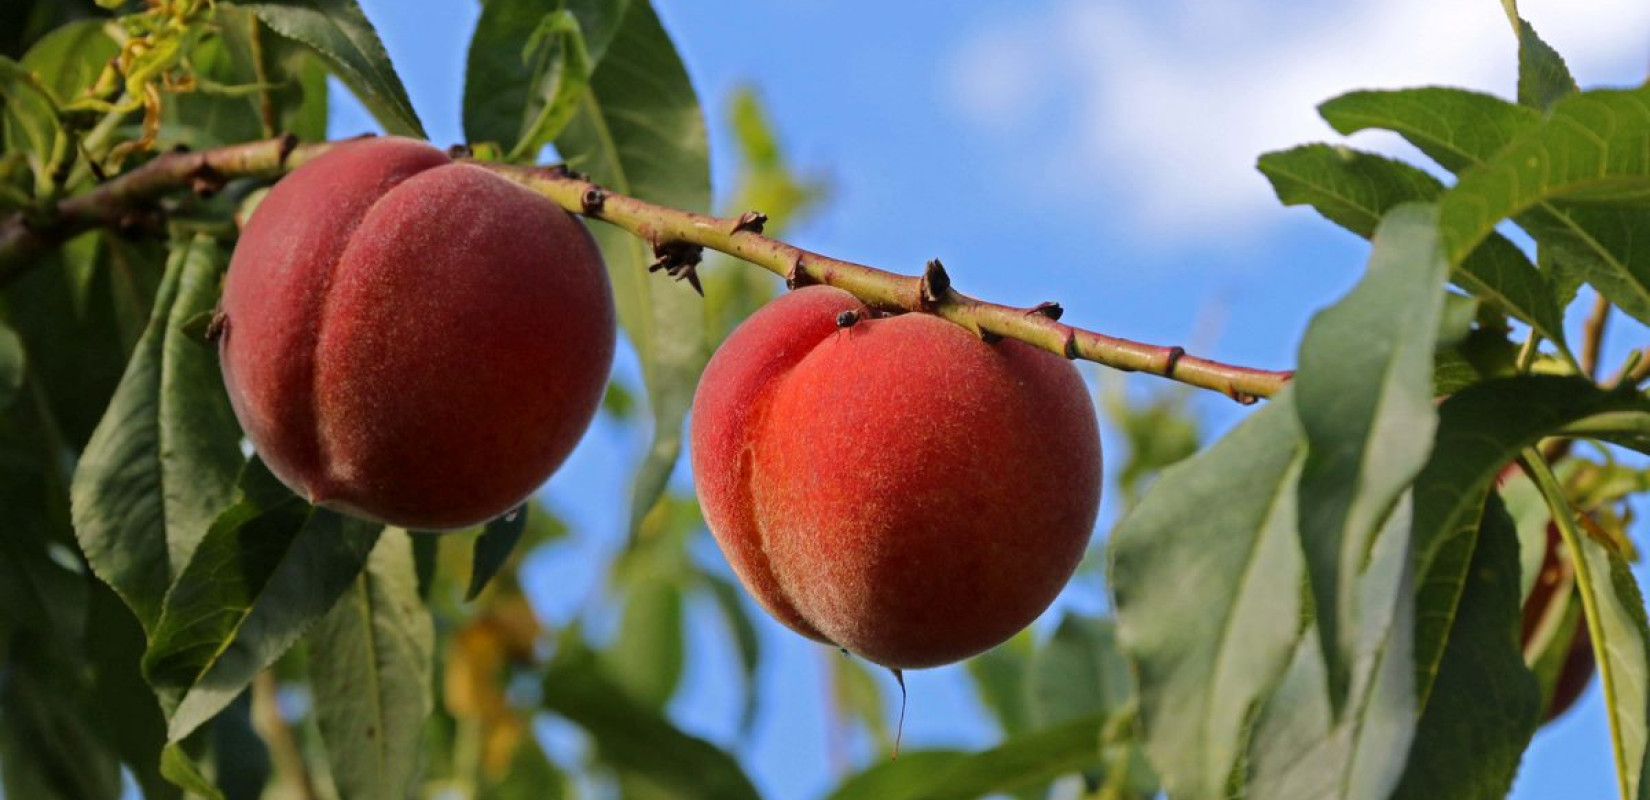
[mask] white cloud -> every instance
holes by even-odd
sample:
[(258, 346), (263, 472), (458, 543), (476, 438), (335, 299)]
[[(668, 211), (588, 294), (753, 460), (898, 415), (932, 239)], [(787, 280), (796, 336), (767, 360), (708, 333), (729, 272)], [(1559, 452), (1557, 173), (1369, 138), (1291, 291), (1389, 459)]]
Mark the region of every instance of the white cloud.
[[(1252, 164), (1259, 153), (1309, 141), (1339, 138), (1315, 114), (1317, 103), (1351, 89), (1438, 84), (1468, 86), (1508, 96), (1515, 83), (1515, 42), (1500, 5), (1492, 0), (1390, 0), (1384, 3), (1280, 3), (1273, 0), (1192, 0), (1170, 4), (1057, 0), (1053, 6), (1019, 14), (1013, 23), (983, 32), (959, 52), (952, 71), (953, 94), (963, 114), (1000, 132), (1006, 118), (1038, 125), (1063, 125), (1059, 147), (1042, 154), (1072, 188), (1103, 184), (1124, 199), (1137, 224), (1156, 234), (1191, 223), (1235, 230), (1275, 216), (1275, 200)], [(1548, 42), (1565, 54), (1582, 84), (1638, 82), (1650, 65), (1650, 4), (1642, 0), (1526, 0), (1520, 9)], [(1354, 139), (1361, 146), (1393, 151), (1395, 140), (1374, 135)], [(1038, 92), (1058, 91), (1058, 98), (1037, 104)]]

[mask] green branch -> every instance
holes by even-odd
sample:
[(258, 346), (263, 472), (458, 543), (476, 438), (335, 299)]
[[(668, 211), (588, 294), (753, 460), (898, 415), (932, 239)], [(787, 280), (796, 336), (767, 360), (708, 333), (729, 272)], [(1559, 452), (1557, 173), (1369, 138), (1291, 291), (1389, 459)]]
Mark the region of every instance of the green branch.
[[(954, 291), (942, 266), (933, 261), (922, 276), (905, 276), (811, 252), (760, 234), (765, 216), (752, 212), (731, 220), (673, 209), (611, 192), (561, 168), (527, 167), (472, 161), (548, 198), (569, 211), (607, 222), (640, 237), (652, 246), (662, 268), (674, 276), (698, 282), (693, 272), (703, 248), (720, 251), (784, 277), (791, 287), (820, 283), (846, 290), (876, 309), (929, 312), (965, 327), (985, 338), (1011, 338), (1069, 358), (1086, 360), (1123, 370), (1149, 373), (1224, 394), (1244, 404), (1275, 394), (1290, 380), (1292, 373), (1231, 365), (1187, 354), (1182, 348), (1141, 343), (1063, 324), (1056, 303), (1022, 308), (986, 302)], [(274, 178), (325, 151), (331, 144), (295, 145), (291, 139), (272, 139), (207, 151), (161, 155), (138, 169), (60, 203), (51, 219), (32, 224), (18, 214), (0, 223), (0, 286), (7, 284), (35, 264), (47, 250), (88, 229), (129, 227), (155, 213), (159, 199), (179, 190), (212, 191), (234, 177)]]

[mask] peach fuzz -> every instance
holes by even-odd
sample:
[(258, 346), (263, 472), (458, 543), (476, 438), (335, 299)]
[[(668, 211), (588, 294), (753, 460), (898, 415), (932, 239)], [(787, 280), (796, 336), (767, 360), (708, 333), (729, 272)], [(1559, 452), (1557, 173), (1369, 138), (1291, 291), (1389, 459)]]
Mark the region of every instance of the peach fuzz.
[(1096, 519), (1101, 485), (1101, 455), (1096, 416), (1087, 388), (1070, 361), (1014, 340), (986, 343), (958, 325), (919, 312), (837, 326), (842, 311), (866, 312), (857, 298), (834, 288), (809, 286), (779, 299), (757, 312), (730, 336), (708, 364), (695, 398), (691, 426), (693, 470), (705, 519), (736, 573), (761, 606), (793, 630), (892, 668), (920, 668), (955, 662), (1001, 643), (1035, 619), (1068, 581), (1084, 552)]
[(610, 368), (615, 334), (613, 300), (599, 252), (583, 224), (549, 201), (477, 166), (454, 162), (430, 145), (408, 139), (378, 138), (349, 142), (309, 162), (279, 182), (252, 214), (234, 251), (222, 299), (221, 367), (235, 412), (256, 452), (287, 485), (316, 504), (407, 528), (439, 530), (475, 525), (508, 511), (543, 483), (573, 449), (597, 409)]

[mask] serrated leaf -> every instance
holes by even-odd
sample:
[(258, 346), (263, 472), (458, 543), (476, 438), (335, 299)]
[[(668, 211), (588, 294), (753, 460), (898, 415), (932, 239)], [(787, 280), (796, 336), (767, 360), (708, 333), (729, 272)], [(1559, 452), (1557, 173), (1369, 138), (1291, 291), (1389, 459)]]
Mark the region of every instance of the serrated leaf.
[[(1381, 217), (1402, 202), (1435, 200), (1446, 190), (1442, 182), (1417, 167), (1378, 155), (1328, 145), (1308, 145), (1264, 155), (1257, 164), (1284, 205), (1309, 204), (1329, 219), (1363, 238), (1373, 237)], [(1451, 281), (1474, 296), (1489, 302), (1522, 321), (1567, 352), (1561, 306), (1544, 277), (1518, 247), (1499, 234), (1492, 234), (1462, 262), (1451, 267)]]
[(1291, 390), (1286, 390), (1208, 449), (1164, 472), (1112, 535), (1110, 582), (1116, 602), (1119, 642), (1135, 664), (1146, 749), (1170, 796), (1179, 800), (1226, 799), (1227, 780), (1243, 752), (1252, 711), (1279, 678), (1294, 651), (1303, 611), (1301, 594), (1279, 588), (1298, 586), (1303, 578), (1296, 522), (1298, 466), (1303, 454)]
[(381, 41), (355, 0), (267, 0), (239, 6), (254, 13), (272, 30), (311, 49), (352, 90), (388, 133), (425, 138), (425, 132)]
[[(1338, 716), (1349, 685), (1361, 615), (1357, 577), (1364, 568), (1386, 516), (1425, 464), (1438, 418), (1433, 406), (1432, 367), (1447, 270), (1438, 239), (1436, 208), (1406, 204), (1391, 211), (1376, 230), (1367, 274), (1345, 298), (1314, 316), (1304, 336), (1293, 386), (1295, 407), (1308, 446), (1297, 498), (1303, 550), (1330, 682), (1332, 704)], [(1376, 598), (1377, 607), (1389, 606), (1392, 598)]]
[[(1440, 223), (1449, 256), (1456, 260), (1488, 236), (1502, 219), (1516, 218), (1540, 243), (1560, 248), (1560, 256), (1622, 309), (1642, 320), (1650, 318), (1650, 258), (1633, 235), (1650, 215), (1641, 204), (1627, 206), (1650, 197), (1650, 87), (1623, 91), (1599, 90), (1573, 94), (1558, 102), (1540, 123), (1527, 129), (1483, 164), (1465, 172), (1440, 202)], [(1598, 201), (1619, 201), (1615, 204), (1594, 204)]]
[[(710, 197), (706, 129), (698, 101), (675, 48), (646, 0), (633, 0), (593, 74), (579, 112), (555, 141), (557, 151), (574, 168), (615, 191), (679, 209), (708, 212)], [(632, 530), (659, 498), (681, 451), (681, 430), (699, 374), (709, 354), (702, 323), (703, 303), (685, 282), (670, 282), (647, 272), (654, 259), (647, 243), (611, 226), (596, 225), (591, 229), (601, 247), (612, 281), (620, 320), (641, 361), (654, 423), (652, 441), (634, 480), (631, 510)]]
[(1106, 721), (1104, 715), (1092, 714), (1068, 721), (1060, 725), (1019, 736), (991, 749), (971, 754), (952, 752), (918, 752), (902, 754), (899, 759), (885, 762), (849, 779), (828, 796), (828, 800), (956, 800), (1006, 793), (1044, 784), (1064, 775), (1093, 768), (1099, 763), (1101, 736)]
[(1647, 722), (1650, 718), (1650, 625), (1647, 621), (1644, 598), (1625, 554), (1612, 542), (1602, 541), (1580, 529), (1562, 487), (1540, 455), (1533, 449), (1526, 451), (1524, 464), (1554, 512), (1554, 521), (1570, 551), (1604, 694), (1620, 794), (1623, 800), (1634, 800), (1650, 793), (1650, 783), (1643, 780), (1645, 769), (1650, 763), (1650, 750), (1647, 746)]
[(165, 609), (152, 634), (143, 665), (149, 681), (160, 690), (169, 710), (169, 740), (178, 742), (227, 705), (259, 671), (268, 666), (334, 605), (362, 570), (382, 526), (310, 506), (286, 489), (259, 460), (251, 461), (240, 481), (241, 499), (216, 520), (166, 598)]
[(234, 476), (243, 460), (238, 446), (240, 434), (225, 394), (215, 355), (209, 344), (185, 337), (179, 329), (187, 319), (217, 303), (219, 277), (225, 256), (212, 239), (201, 237), (174, 247), (149, 324), (102, 419), (80, 458), (71, 489), (76, 536), (94, 572), (117, 591), (149, 632), (154, 630), (167, 591), (216, 517), (233, 499)]
[(473, 552), (471, 577), (465, 596), (466, 601), (474, 600), (504, 565), (516, 547), (527, 527), (531, 503), (524, 503), (515, 509), (496, 519), (489, 521), (475, 541)]
[(1540, 113), (1482, 92), (1446, 87), (1429, 87), (1412, 89), (1350, 92), (1319, 105), (1320, 115), (1338, 132), (1347, 135), (1371, 128), (1394, 131), (1446, 169), (1456, 174), (1486, 161), (1540, 121)]
[(1545, 111), (1564, 96), (1577, 91), (1578, 87), (1561, 55), (1539, 37), (1533, 27), (1519, 15), (1515, 0), (1501, 0), (1509, 20), (1516, 30), (1519, 43), (1518, 101), (1521, 105)]
[[(1520, 574), (1517, 531), (1499, 501), (1487, 505), (1458, 600), (1452, 607), (1453, 627), (1427, 702), (1421, 716), (1407, 764), (1395, 798), (1471, 800), (1499, 800), (1506, 797), (1524, 751), (1541, 717), (1542, 693), (1533, 673), (1526, 667), (1520, 643)], [(1424, 602), (1420, 614), (1427, 616)]]
[(399, 800), (408, 796), (419, 771), (424, 724), (431, 711), (434, 634), (432, 617), (419, 598), (410, 537), (404, 530), (388, 528), (373, 549), (365, 567), (352, 586), (308, 634), (310, 675), (315, 698), (316, 718), (334, 779), (341, 796), (366, 800)]
[(600, 759), (612, 767), (650, 783), (676, 798), (715, 800), (755, 800), (760, 796), (734, 758), (705, 740), (682, 733), (660, 714), (630, 699), (628, 694), (604, 674), (595, 655), (578, 647), (566, 647), (546, 670), (542, 684), (542, 707), (583, 728), (593, 739)]

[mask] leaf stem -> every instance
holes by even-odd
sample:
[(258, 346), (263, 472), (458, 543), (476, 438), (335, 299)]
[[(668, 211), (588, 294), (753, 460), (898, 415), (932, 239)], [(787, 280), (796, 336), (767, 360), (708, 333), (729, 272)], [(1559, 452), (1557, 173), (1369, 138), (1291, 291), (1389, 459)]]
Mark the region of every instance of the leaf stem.
[(1590, 379), (1596, 379), (1602, 339), (1606, 330), (1612, 305), (1604, 295), (1598, 294), (1595, 298), (1595, 302), (1584, 323), (1582, 347), (1580, 357), (1580, 367), (1584, 375)]
[[(526, 167), (486, 162), (471, 162), (533, 190), (568, 210), (612, 224), (650, 243), (674, 275), (695, 280), (696, 247), (720, 251), (784, 277), (792, 287), (817, 283), (841, 288), (875, 308), (933, 313), (986, 338), (1011, 338), (1069, 358), (1091, 361), (1121, 370), (1150, 373), (1196, 387), (1217, 391), (1245, 405), (1282, 390), (1293, 373), (1232, 365), (1188, 354), (1182, 347), (1146, 344), (1060, 323), (1058, 304), (1019, 308), (980, 300), (955, 291), (937, 261), (922, 276), (906, 276), (812, 252), (761, 234), (760, 214), (727, 219), (665, 207), (609, 191), (561, 168)], [(38, 262), (42, 251), (96, 227), (127, 228), (153, 211), (163, 195), (196, 185), (204, 176), (219, 181), (242, 177), (273, 178), (326, 151), (332, 143), (300, 145), (285, 137), (190, 153), (165, 153), (137, 169), (59, 203), (47, 223), (29, 224), (18, 213), (0, 220), (0, 286), (6, 285)]]

